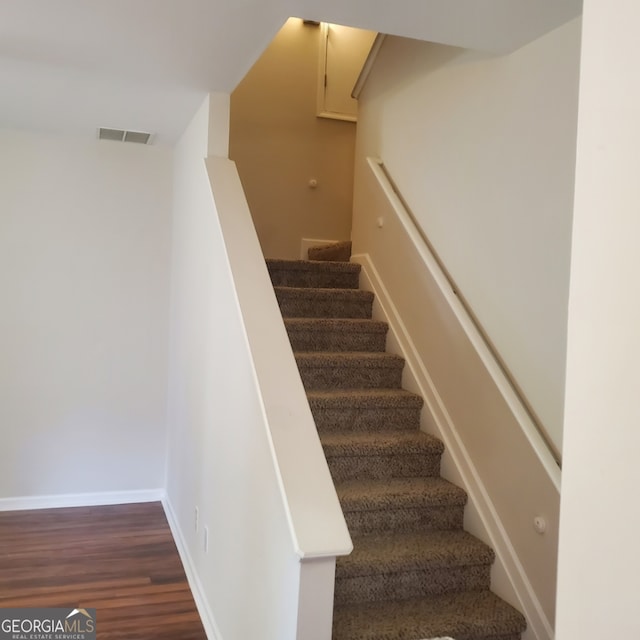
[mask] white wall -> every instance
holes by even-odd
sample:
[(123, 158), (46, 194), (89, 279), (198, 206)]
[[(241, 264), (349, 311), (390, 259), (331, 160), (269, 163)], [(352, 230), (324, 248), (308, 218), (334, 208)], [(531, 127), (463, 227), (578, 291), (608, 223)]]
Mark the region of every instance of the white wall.
[[(356, 161), (360, 167), (366, 155), (380, 156), (433, 245), (557, 445), (561, 449), (571, 217), (574, 169), (580, 23), (575, 20), (510, 55), (496, 58), (468, 50), (388, 37), (361, 97)], [(353, 235), (367, 215), (356, 205)]]
[(159, 489), (163, 486), (166, 443), (166, 386), (169, 292), (169, 256), (171, 151), (165, 148), (41, 136), (5, 130), (0, 132), (0, 290), (2, 294), (0, 323), (0, 423), (3, 432), (0, 450), (0, 498), (35, 498), (40, 496)]
[(640, 435), (640, 408), (638, 402), (638, 362), (640, 358), (640, 304), (637, 293), (640, 255), (638, 251), (640, 195), (637, 162), (640, 139), (640, 81), (635, 64), (638, 57), (637, 25), (640, 18), (640, 5), (629, 0), (618, 0), (606, 3), (584, 0), (584, 14), (572, 261), (569, 311), (565, 425), (565, 461), (563, 473), (559, 559), (557, 640), (640, 637), (638, 602), (640, 504), (638, 500)]
[[(358, 173), (355, 202), (372, 218), (354, 233), (354, 246), (366, 248), (366, 253), (355, 253), (351, 259), (364, 265), (361, 286), (375, 292), (374, 317), (389, 321), (388, 349), (405, 357), (407, 365), (403, 374), (403, 386), (425, 398), (421, 427), (445, 443), (441, 475), (466, 490), (470, 500), (465, 511), (465, 528), (492, 546), (498, 556), (492, 572), (492, 589), (521, 610), (528, 619), (529, 629), (522, 640), (549, 640), (553, 634), (559, 505), (560, 471), (546, 446), (517, 401), (513, 402), (499, 369), (424, 244), (378, 166)], [(538, 534), (533, 526), (534, 518), (542, 516), (547, 524), (545, 535)], [(381, 229), (375, 222), (381, 217), (385, 221)]]
[[(296, 638), (300, 563), (296, 556), (272, 456), (253, 367), (204, 160), (207, 153), (225, 155), (224, 141), (228, 139), (228, 96), (212, 95), (200, 108), (175, 149), (169, 413), (170, 432), (167, 477), (168, 499), (191, 567), (202, 588), (211, 626), (220, 640), (243, 640), (247, 638), (283, 640)], [(204, 551), (204, 526), (209, 528), (209, 552)], [(196, 533), (194, 511), (198, 505), (201, 525)], [(213, 130), (209, 130), (209, 114), (213, 114)]]

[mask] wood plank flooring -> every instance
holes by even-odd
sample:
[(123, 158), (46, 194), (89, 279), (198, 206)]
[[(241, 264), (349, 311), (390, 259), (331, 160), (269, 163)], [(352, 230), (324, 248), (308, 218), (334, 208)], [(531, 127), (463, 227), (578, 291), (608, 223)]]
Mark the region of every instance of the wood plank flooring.
[(195, 606), (161, 503), (7, 512), (0, 512), (0, 607), (41, 607), (96, 608), (98, 640), (206, 640), (206, 635)]

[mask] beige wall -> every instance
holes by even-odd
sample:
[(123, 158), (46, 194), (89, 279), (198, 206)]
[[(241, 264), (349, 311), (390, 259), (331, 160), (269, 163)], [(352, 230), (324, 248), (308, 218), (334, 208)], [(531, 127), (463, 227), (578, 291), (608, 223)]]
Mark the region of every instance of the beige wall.
[[(298, 19), (290, 19), (233, 93), (231, 99), (230, 158), (236, 161), (263, 251), (267, 257), (299, 258), (302, 238), (343, 240), (350, 238), (355, 131), (354, 123), (316, 117), (316, 99), (318, 60), (321, 32), (320, 27), (306, 26)], [(314, 190), (308, 186), (311, 179), (317, 179), (318, 186)]]

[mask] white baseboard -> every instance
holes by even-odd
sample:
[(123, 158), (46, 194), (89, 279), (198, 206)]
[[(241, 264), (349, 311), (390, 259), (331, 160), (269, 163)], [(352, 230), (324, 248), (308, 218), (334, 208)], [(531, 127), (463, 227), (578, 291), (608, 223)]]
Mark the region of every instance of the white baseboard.
[(389, 324), (388, 349), (404, 358), (407, 366), (403, 375), (403, 385), (422, 396), (425, 402), (426, 417), (422, 429), (431, 431), (444, 442), (446, 451), (455, 466), (455, 477), (447, 478), (463, 486), (468, 495), (469, 501), (467, 508), (473, 510), (474, 520), (483, 532), (470, 531), (486, 540), (496, 552), (496, 562), (508, 581), (507, 588), (512, 595), (508, 600), (517, 600), (530, 625), (522, 639), (551, 640), (554, 636), (553, 628), (546, 616), (517, 556), (486, 489), (481, 480), (426, 367), (388, 291), (368, 254), (352, 255), (351, 260), (360, 264), (362, 268), (360, 283), (361, 288), (375, 293), (374, 308), (374, 318), (384, 320)]
[(208, 640), (222, 640), (222, 635), (215, 621), (215, 619), (207, 601), (204, 590), (200, 581), (180, 527), (170, 502), (165, 493), (162, 502), (163, 506), (176, 546), (178, 550), (192, 594), (206, 633)]
[(162, 501), (165, 494), (163, 489), (148, 490), (70, 494), (19, 497), (13, 498), (0, 498), (0, 511), (10, 511), (92, 506), (125, 504)]

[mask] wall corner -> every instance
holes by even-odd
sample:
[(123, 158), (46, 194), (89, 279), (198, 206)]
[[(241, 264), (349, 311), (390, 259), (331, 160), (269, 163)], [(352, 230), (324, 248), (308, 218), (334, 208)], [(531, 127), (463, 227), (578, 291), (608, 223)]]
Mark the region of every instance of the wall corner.
[(229, 152), (230, 110), (230, 93), (215, 92), (209, 94), (209, 123), (207, 155), (228, 158)]

